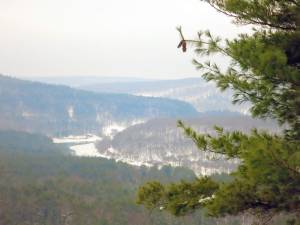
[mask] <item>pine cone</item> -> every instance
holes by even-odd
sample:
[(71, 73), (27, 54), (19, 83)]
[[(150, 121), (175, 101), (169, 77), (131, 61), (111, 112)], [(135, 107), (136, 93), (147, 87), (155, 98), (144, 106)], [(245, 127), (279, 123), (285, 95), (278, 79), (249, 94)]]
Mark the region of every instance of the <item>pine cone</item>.
[(186, 52), (187, 48), (187, 45), (185, 40), (183, 40), (179, 43), (178, 48), (182, 48), (182, 51), (185, 52)]

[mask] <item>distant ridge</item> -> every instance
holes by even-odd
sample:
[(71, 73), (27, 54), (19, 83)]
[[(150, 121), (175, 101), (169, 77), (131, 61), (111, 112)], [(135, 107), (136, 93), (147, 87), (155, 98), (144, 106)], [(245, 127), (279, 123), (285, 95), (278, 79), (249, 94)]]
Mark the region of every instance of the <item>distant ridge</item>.
[(24, 78), (25, 80), (34, 81), (38, 81), (44, 83), (60, 85), (64, 85), (72, 87), (76, 87), (88, 85), (93, 84), (106, 83), (123, 82), (121, 83), (134, 82), (144, 82), (151, 81), (153, 80), (131, 77), (113, 77), (85, 76), (69, 76), (71, 77), (66, 76), (62, 76), (36, 77), (28, 76)]
[(249, 115), (250, 104), (234, 105), (232, 103), (232, 97), (233, 93), (230, 91), (221, 92), (218, 90), (213, 82), (206, 82), (200, 77), (192, 77), (164, 80), (155, 80), (130, 77), (91, 77), (87, 76), (69, 77), (55, 77), (50, 77), (32, 78), (47, 83), (62, 84), (84, 90), (92, 91), (100, 93), (116, 93), (129, 94), (141, 96), (163, 97), (185, 101), (193, 105), (199, 112), (216, 111), (231, 111)]
[(78, 134), (90, 132), (94, 133), (100, 131), (102, 126), (112, 122), (127, 123), (137, 120), (147, 120), (152, 118), (163, 117), (181, 118), (198, 116), (199, 114), (196, 109), (186, 102), (164, 98), (159, 98), (135, 96), (128, 94), (123, 94), (95, 93), (83, 90), (74, 89), (66, 86), (45, 84), (38, 82), (27, 81), (0, 75), (0, 129), (14, 129), (28, 131), (37, 131), (46, 134), (57, 135)]
[(126, 82), (96, 83), (92, 83), (88, 85), (82, 85), (77, 87), (86, 90), (90, 90), (101, 93), (111, 92), (112, 93), (123, 93), (132, 94), (140, 96), (144, 96), (163, 97), (185, 101), (193, 105), (199, 112), (216, 111), (227, 111), (238, 112), (244, 114), (249, 114), (250, 104), (234, 105), (232, 103), (232, 97), (233, 93), (230, 91), (226, 91), (222, 93), (217, 89), (214, 83), (205, 81), (200, 77), (198, 78), (190, 78), (171, 80), (140, 81)]

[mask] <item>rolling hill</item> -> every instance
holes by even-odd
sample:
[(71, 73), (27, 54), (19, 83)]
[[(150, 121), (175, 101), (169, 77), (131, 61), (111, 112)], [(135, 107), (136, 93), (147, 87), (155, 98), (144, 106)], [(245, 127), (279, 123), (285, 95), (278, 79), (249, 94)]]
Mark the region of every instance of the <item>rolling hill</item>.
[(198, 115), (197, 110), (189, 104), (183, 101), (160, 98), (135, 96), (127, 94), (96, 93), (88, 91), (74, 89), (66, 86), (43, 84), (43, 83), (21, 80), (5, 76), (0, 76), (0, 129), (13, 129), (61, 136), (71, 134), (96, 133), (100, 131), (103, 126), (116, 122), (131, 124), (137, 121), (145, 121), (152, 118), (163, 117), (180, 118), (193, 117)]

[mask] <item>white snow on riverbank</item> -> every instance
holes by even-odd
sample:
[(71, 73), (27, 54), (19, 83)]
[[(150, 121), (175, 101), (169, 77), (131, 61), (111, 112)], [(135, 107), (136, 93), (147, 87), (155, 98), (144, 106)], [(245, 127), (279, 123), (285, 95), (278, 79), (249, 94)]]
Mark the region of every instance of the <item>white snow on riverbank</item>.
[[(129, 157), (123, 157), (116, 152), (113, 148), (109, 148), (109, 150), (105, 152), (99, 152), (95, 145), (97, 141), (103, 140), (102, 139), (102, 138), (95, 135), (87, 134), (89, 135), (75, 136), (70, 136), (59, 138), (53, 138), (53, 143), (71, 144), (70, 149), (71, 149), (74, 155), (80, 157), (99, 157), (108, 159), (112, 159), (113, 157), (118, 163), (118, 161), (126, 163), (131, 165), (138, 166), (142, 166), (142, 165), (150, 167), (154, 165), (152, 165), (144, 162), (140, 162), (133, 159)], [(73, 142), (74, 145), (72, 145)]]
[(70, 136), (55, 138), (52, 139), (54, 143), (61, 144), (71, 144), (70, 148), (73, 152), (74, 155), (80, 157), (104, 157), (100, 154), (96, 148), (95, 143), (98, 141), (102, 140), (102, 138), (98, 136), (92, 134), (88, 134), (86, 135), (74, 136)]
[(53, 143), (61, 144), (62, 143), (80, 143), (95, 142), (102, 139), (100, 137), (92, 134), (88, 134), (86, 135), (77, 136), (73, 136), (59, 137), (53, 138)]
[(102, 156), (98, 151), (96, 148), (94, 143), (89, 143), (87, 144), (83, 144), (71, 146), (70, 149), (75, 153), (73, 154), (79, 157), (102, 157)]

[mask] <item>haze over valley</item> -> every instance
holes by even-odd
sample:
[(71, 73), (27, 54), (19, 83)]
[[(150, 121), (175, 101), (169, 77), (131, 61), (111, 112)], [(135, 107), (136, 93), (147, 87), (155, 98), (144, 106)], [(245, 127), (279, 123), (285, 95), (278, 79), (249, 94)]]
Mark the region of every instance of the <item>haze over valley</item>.
[(68, 83), (65, 78), (50, 80), (43, 78), (44, 83), (16, 79), (5, 76), (0, 76), (1, 97), (0, 101), (5, 107), (0, 108), (1, 120), (0, 130), (15, 130), (46, 135), (52, 139), (54, 143), (68, 146), (71, 153), (80, 157), (100, 157), (123, 162), (136, 166), (161, 167), (169, 165), (189, 168), (199, 176), (208, 175), (216, 173), (227, 173), (236, 168), (238, 162), (221, 159), (213, 161), (209, 158), (218, 157), (207, 153), (199, 152), (192, 141), (185, 137), (182, 131), (176, 127), (177, 120), (183, 120), (200, 132), (208, 132), (213, 134), (213, 126), (218, 125), (230, 131), (234, 130), (249, 131), (254, 128), (264, 128), (276, 133), (280, 129), (274, 122), (253, 119), (244, 114), (246, 106), (232, 106), (229, 93), (224, 97), (213, 85), (196, 78), (180, 80), (134, 80), (134, 78), (123, 79), (113, 78), (100, 80), (97, 84), (95, 78), (70, 78)]
[(0, 225), (300, 225), (300, 0), (125, 0), (0, 0)]
[[(21, 225), (25, 222), (31, 224), (113, 225), (168, 224), (183, 225), (187, 224), (195, 225), (202, 220), (211, 225), (217, 225), (215, 220), (203, 217), (203, 214), (193, 215), (180, 219), (156, 211), (150, 215), (146, 209), (138, 207), (134, 201), (138, 187), (148, 180), (158, 180), (162, 182), (175, 182), (181, 180), (192, 180), (197, 177), (212, 174), (218, 179), (224, 179), (225, 174), (235, 169), (239, 162), (234, 160), (228, 161), (221, 158), (215, 161), (210, 160), (219, 156), (200, 152), (176, 125), (178, 119), (182, 119), (201, 132), (210, 132), (215, 124), (223, 125), (229, 130), (238, 129), (249, 130), (253, 127), (267, 126), (271, 131), (278, 131), (278, 127), (271, 121), (254, 120), (236, 110), (226, 110), (229, 105), (229, 99), (222, 98), (224, 108), (217, 110), (215, 103), (219, 98), (219, 92), (214, 92), (211, 86), (205, 88), (199, 79), (160, 81), (111, 78), (102, 80), (107, 86), (100, 89), (95, 79), (85, 78), (56, 79), (54, 83), (50, 81), (32, 81), (0, 75), (0, 170), (4, 178), (0, 182), (0, 191), (7, 193), (0, 199), (6, 203), (5, 213), (0, 215), (0, 224), (9, 224), (13, 221)], [(195, 101), (191, 101), (198, 93), (193, 83), (200, 81), (200, 90), (203, 94)], [(89, 86), (93, 84), (97, 85), (97, 90)], [(134, 92), (128, 90), (131, 85)], [(183, 94), (184, 98), (179, 98), (179, 94)], [(161, 93), (164, 89), (167, 95)], [(207, 103), (207, 110), (203, 107)], [(170, 90), (173, 84), (175, 89)], [(141, 94), (141, 89), (146, 92)]]

